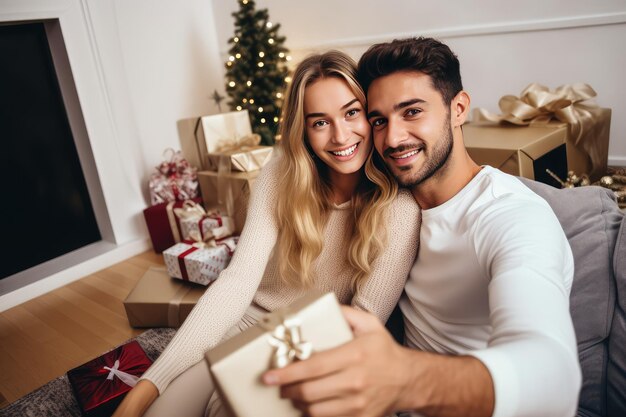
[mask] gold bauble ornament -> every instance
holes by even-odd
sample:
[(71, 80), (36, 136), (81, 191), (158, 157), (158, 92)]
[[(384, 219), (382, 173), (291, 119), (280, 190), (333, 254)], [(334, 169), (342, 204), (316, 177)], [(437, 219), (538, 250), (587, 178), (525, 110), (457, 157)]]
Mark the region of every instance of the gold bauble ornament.
[(591, 182), (588, 176), (583, 174), (582, 179), (581, 177), (580, 185), (583, 186), (588, 186), (592, 183)]
[(614, 182), (613, 178), (610, 176), (603, 176), (600, 180), (601, 185), (607, 187), (611, 186)]

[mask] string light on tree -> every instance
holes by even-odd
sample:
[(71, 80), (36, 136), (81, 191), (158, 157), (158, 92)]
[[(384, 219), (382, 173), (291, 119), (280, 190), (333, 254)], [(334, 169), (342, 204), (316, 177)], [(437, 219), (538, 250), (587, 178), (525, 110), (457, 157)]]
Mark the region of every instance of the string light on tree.
[(239, 9), (232, 14), (234, 18), (234, 33), (229, 42), (228, 60), (225, 64), (227, 92), (231, 110), (248, 110), (254, 132), (261, 135), (263, 144), (272, 145), (277, 133), (281, 108), (284, 98), (284, 90), (290, 79), (287, 64), (289, 51), (284, 46), (285, 38), (279, 34), (280, 24), (270, 20), (268, 9), (256, 9), (255, 0), (238, 0)]

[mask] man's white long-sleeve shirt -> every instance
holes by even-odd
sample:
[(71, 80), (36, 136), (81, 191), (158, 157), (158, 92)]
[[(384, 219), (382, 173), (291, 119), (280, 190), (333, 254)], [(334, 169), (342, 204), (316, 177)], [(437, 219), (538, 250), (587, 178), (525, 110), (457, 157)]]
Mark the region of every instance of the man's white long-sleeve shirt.
[(572, 284), (574, 265), (571, 250), (560, 224), (548, 204), (513, 177), (486, 165), (472, 181), (450, 200), (439, 206), (422, 212), (419, 254), (409, 276), (400, 305), (404, 315), (407, 345), (419, 349), (443, 353), (472, 355), (482, 361), (491, 374), (495, 389), (495, 404), (494, 417), (524, 416), (573, 416), (576, 410), (581, 378), (575, 335), (569, 311), (569, 296)]

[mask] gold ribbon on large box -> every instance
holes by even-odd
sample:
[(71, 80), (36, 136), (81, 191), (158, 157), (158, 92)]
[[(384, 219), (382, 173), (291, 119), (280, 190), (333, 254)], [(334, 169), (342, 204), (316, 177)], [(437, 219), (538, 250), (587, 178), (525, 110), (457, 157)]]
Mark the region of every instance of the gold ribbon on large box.
[(269, 159), (273, 151), (272, 147), (259, 145), (261, 140), (260, 134), (252, 134), (237, 138), (220, 141), (214, 145), (213, 150), (207, 154), (208, 170), (218, 170), (222, 158), (227, 158), (233, 169), (237, 171), (248, 172), (261, 169)]
[(502, 114), (496, 115), (484, 109), (477, 109), (480, 119), (495, 122), (505, 122), (522, 126), (546, 126), (554, 119), (569, 125), (571, 142), (575, 146), (585, 151), (591, 159), (592, 171), (606, 167), (605, 156), (608, 150), (608, 143), (601, 146), (593, 141), (598, 135), (597, 130), (603, 128), (599, 122), (599, 113), (603, 110), (594, 103), (582, 103), (598, 95), (590, 85), (583, 83), (578, 83), (560, 86), (556, 90), (552, 91), (547, 87), (537, 83), (532, 83), (523, 90), (519, 97), (512, 95), (505, 95), (498, 102)]

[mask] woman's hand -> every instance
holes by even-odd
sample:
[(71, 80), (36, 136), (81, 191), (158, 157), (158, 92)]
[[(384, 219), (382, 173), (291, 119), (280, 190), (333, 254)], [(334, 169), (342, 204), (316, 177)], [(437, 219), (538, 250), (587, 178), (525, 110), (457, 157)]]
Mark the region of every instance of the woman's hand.
[(115, 412), (112, 417), (138, 417), (142, 416), (151, 404), (155, 401), (159, 394), (158, 390), (154, 384), (147, 380), (140, 380), (134, 388), (130, 390)]

